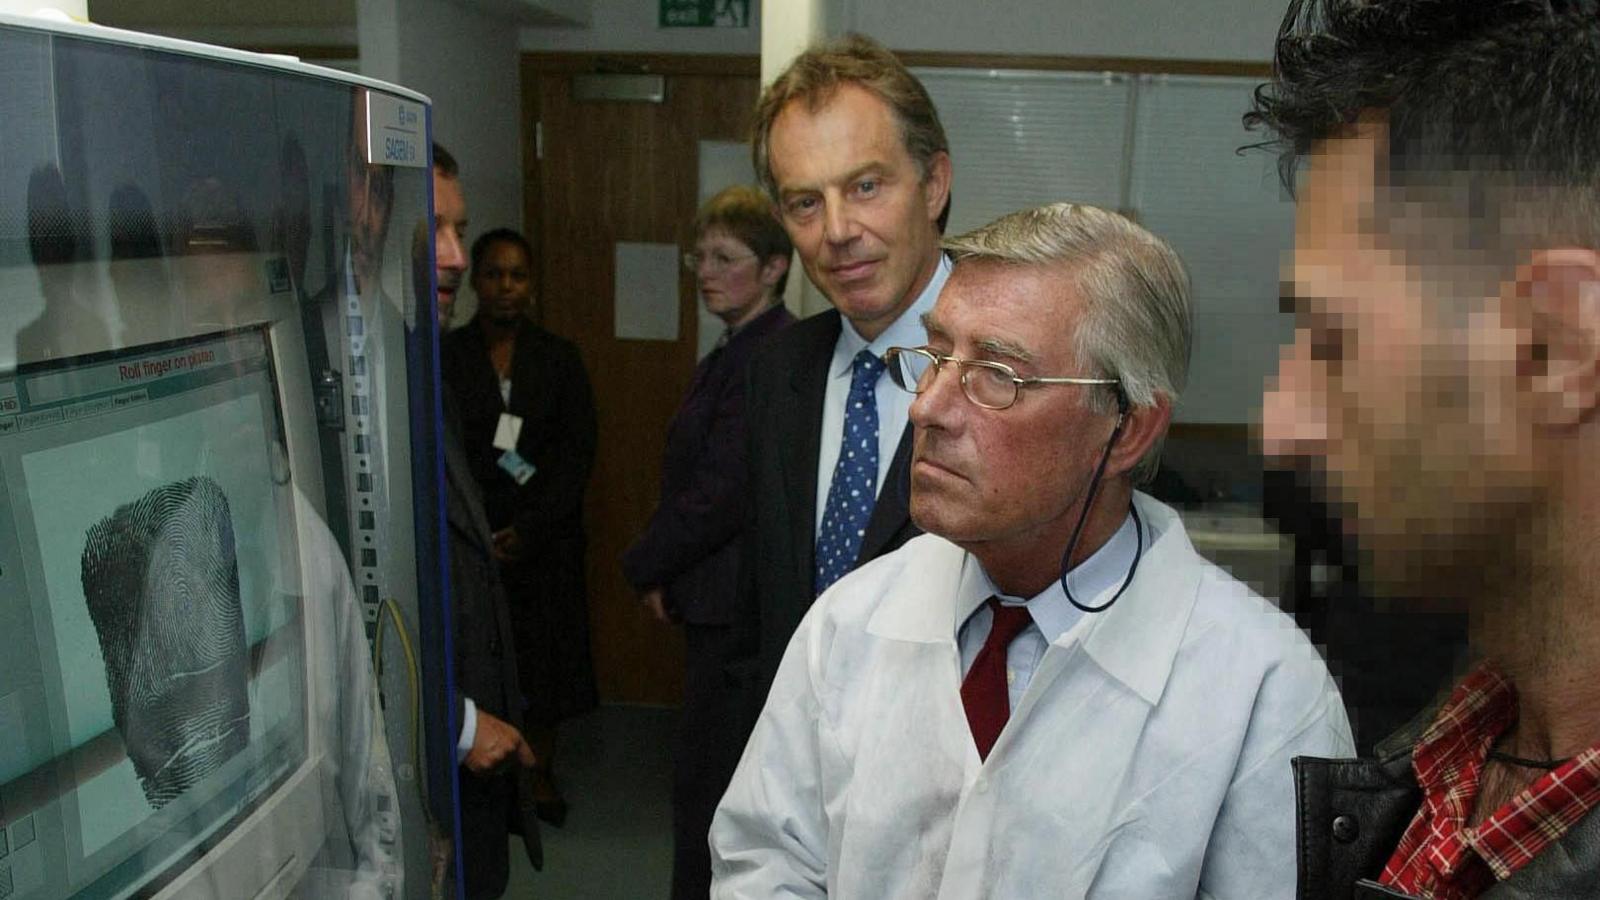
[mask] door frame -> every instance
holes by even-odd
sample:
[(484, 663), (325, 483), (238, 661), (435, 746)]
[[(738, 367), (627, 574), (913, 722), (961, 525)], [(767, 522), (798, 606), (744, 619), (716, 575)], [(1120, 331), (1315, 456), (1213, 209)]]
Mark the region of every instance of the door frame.
[[(540, 52), (522, 52), (519, 63), (522, 158), (524, 234), (541, 234), (543, 223), (543, 186), (537, 127), (541, 120), (537, 83), (540, 76), (584, 74), (731, 75), (760, 77), (760, 58), (756, 55), (565, 52)], [(543, 309), (536, 311), (542, 325)]]
[[(587, 74), (661, 75), (669, 78), (738, 80), (741, 84), (740, 107), (749, 88), (759, 80), (759, 58), (752, 56), (673, 56), (650, 54), (526, 53), (521, 56), (521, 123), (524, 221), (527, 235), (536, 236), (536, 283), (539, 296), (554, 296), (555, 262), (547, 267), (543, 242), (547, 224), (559, 230), (560, 223), (550, 221), (545, 206), (570, 202), (563, 194), (567, 186), (553, 181), (546, 183), (545, 161), (539, 152), (540, 128), (548, 113), (565, 121), (571, 110), (540, 110), (544, 99), (556, 105), (574, 75)], [(611, 603), (622, 586), (613, 576), (618, 562), (606, 547), (616, 542), (599, 536), (601, 530), (633, 516), (632, 500), (598, 500), (602, 503), (624, 502), (627, 509), (601, 511), (593, 484), (586, 502), (589, 517), (588, 600), (596, 679), (603, 702), (666, 703), (682, 687), (682, 637), (674, 630), (662, 632), (660, 656), (626, 665), (600, 644), (609, 635), (628, 648), (637, 637), (627, 615)], [(559, 146), (562, 136), (549, 133), (547, 146), (552, 162), (562, 166), (562, 172), (551, 171), (550, 178), (565, 178), (571, 148)], [(564, 322), (550, 303), (538, 303), (535, 318), (546, 327)], [(660, 668), (673, 662), (679, 682)], [(603, 448), (597, 458), (597, 470), (605, 465)], [(691, 331), (687, 361), (693, 360)], [(681, 93), (679, 99), (698, 97), (696, 93)], [(636, 484), (626, 495), (631, 498), (640, 489)], [(729, 123), (723, 122), (717, 129), (729, 132)], [(688, 227), (686, 218), (674, 231)], [(669, 83), (669, 104), (675, 88)], [(601, 385), (596, 380), (597, 400)], [(646, 622), (643, 627), (662, 627)], [(641, 624), (647, 616), (640, 611)], [(686, 368), (684, 386), (689, 382)]]

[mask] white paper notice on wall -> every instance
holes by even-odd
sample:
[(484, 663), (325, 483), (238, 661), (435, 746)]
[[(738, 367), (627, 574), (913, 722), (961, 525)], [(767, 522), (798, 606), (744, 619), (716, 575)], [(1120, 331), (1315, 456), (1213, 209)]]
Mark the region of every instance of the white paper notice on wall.
[(677, 341), (679, 336), (679, 274), (681, 249), (675, 244), (618, 242), (615, 249), (614, 316), (615, 338), (623, 340), (648, 340)]

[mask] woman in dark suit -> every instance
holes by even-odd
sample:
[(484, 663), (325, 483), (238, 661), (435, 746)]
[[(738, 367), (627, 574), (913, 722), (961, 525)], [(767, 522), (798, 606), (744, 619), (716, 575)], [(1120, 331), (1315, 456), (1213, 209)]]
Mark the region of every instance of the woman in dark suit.
[(705, 899), (711, 883), (707, 837), (713, 813), (742, 750), (735, 698), (729, 694), (723, 670), (728, 654), (738, 571), (738, 540), (748, 505), (745, 453), (744, 405), (745, 373), (751, 354), (763, 338), (793, 321), (780, 301), (792, 252), (788, 236), (772, 214), (769, 198), (754, 188), (734, 186), (716, 195), (701, 209), (695, 224), (696, 248), (685, 255), (685, 264), (693, 267), (706, 309), (726, 322), (727, 330), (716, 348), (697, 366), (689, 391), (669, 426), (663, 463), (660, 503), (646, 528), (624, 556), (624, 573), (657, 620), (682, 623), (686, 641), (686, 682), (676, 748), (673, 799), (675, 851), (672, 897)]
[(556, 723), (594, 707), (597, 701), (590, 651), (584, 556), (583, 500), (595, 456), (596, 419), (588, 375), (575, 346), (535, 325), (528, 316), (532, 301), (532, 249), (522, 234), (500, 228), (482, 235), (472, 246), (470, 280), (480, 304), (474, 320), (446, 337), (441, 346), (442, 379), (457, 398), (463, 442), (482, 495), (509, 599), (529, 742), (536, 756), (535, 791), (540, 817), (559, 826), (567, 808), (551, 777)]

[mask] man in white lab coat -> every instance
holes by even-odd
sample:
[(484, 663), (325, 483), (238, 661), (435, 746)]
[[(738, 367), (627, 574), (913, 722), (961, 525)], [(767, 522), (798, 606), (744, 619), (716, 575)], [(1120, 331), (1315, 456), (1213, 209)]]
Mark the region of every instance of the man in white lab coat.
[(928, 534), (846, 576), (817, 600), (794, 637), (712, 830), (716, 898), (829, 897), (850, 898), (1290, 898), (1295, 894), (1292, 756), (1342, 754), (1352, 746), (1345, 713), (1323, 663), (1287, 616), (1196, 554), (1175, 511), (1134, 489), (1153, 472), (1174, 405), (1186, 379), (1192, 317), (1183, 267), (1167, 244), (1115, 212), (1059, 203), (1012, 215), (946, 244), (957, 265), (926, 322), (930, 346), (889, 351), (888, 373), (916, 397), (911, 512)]

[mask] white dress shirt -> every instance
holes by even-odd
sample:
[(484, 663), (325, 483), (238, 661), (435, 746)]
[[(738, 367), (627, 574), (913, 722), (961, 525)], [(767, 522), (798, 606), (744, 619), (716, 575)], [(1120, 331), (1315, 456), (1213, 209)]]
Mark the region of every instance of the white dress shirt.
[[(950, 273), (951, 261), (942, 254), (929, 282), (911, 305), (873, 341), (869, 342), (858, 333), (850, 319), (841, 317), (841, 331), (829, 366), (822, 413), (814, 530), (814, 537), (820, 533), (828, 495), (843, 439), (845, 415), (855, 356), (864, 348), (881, 358), (887, 349), (894, 346), (921, 347), (928, 341), (921, 317), (931, 310)], [(895, 385), (886, 371), (878, 380), (875, 387), (879, 425), (879, 452), (876, 490), (880, 493), (908, 420), (908, 412), (915, 395)]]
[(458, 764), (463, 763), (470, 752), (475, 741), (478, 723), (476, 705), (470, 697), (463, 697), (463, 713), (461, 726), (456, 748), (456, 759)]
[(715, 900), (787, 898), (994, 900), (1047, 897), (1141, 900), (1184, 898), (1294, 898), (1296, 888), (1295, 805), (1290, 759), (1302, 755), (1341, 757), (1353, 748), (1345, 713), (1323, 662), (1292, 620), (1194, 551), (1174, 510), (1137, 494), (1138, 512), (1154, 537), (1127, 592), (1105, 613), (1087, 614), (1047, 647), (1035, 674), (986, 760), (977, 756), (959, 694), (961, 663), (956, 630), (983, 599), (981, 582), (961, 577), (969, 555), (944, 539), (927, 534), (847, 575), (817, 599), (792, 639), (763, 712), (711, 827)]

